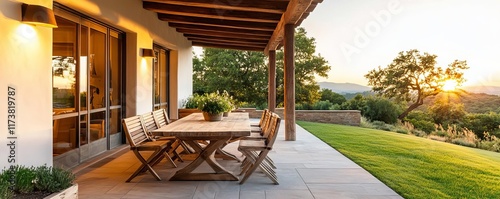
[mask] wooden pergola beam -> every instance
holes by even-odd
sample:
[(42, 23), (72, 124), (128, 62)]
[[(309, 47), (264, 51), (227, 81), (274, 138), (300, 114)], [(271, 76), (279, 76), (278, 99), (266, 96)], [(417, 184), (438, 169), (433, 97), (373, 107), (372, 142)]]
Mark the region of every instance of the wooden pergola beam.
[(181, 33), (196, 36), (211, 36), (215, 37), (236, 38), (257, 40), (259, 40), (266, 41), (266, 45), (269, 38), (269, 36), (263, 36), (250, 34), (240, 33), (235, 33), (225, 32), (213, 31), (207, 30), (195, 29), (177, 28), (176, 30)]
[(303, 15), (307, 10), (311, 4), (318, 0), (290, 0), (286, 11), (283, 15), (275, 30), (272, 35), (270, 40), (264, 51), (266, 54), (270, 50), (276, 50), (277, 48), (283, 40), (284, 36), (284, 29), (285, 25), (290, 24), (297, 24)]
[(281, 14), (286, 11), (281, 9), (289, 3), (286, 1), (273, 1), (251, 0), (238, 1), (202, 0), (143, 0), (143, 2), (152, 2), (168, 4), (177, 5), (181, 5), (197, 7), (201, 7), (221, 10), (221, 12), (225, 10), (234, 10), (243, 11), (260, 12)]
[(244, 22), (231, 20), (227, 20), (221, 21), (223, 20), (212, 19), (197, 17), (190, 17), (174, 15), (166, 14), (158, 14), (158, 19), (169, 22), (174, 22), (188, 24), (202, 25), (211, 26), (231, 28), (237, 28), (251, 30), (274, 30), (277, 25), (274, 23), (252, 22)]
[(265, 36), (269, 38), (270, 38), (270, 35), (274, 32), (271, 30), (255, 30), (249, 31), (245, 29), (234, 28), (220, 27), (208, 26), (204, 25), (186, 24), (181, 23), (169, 22), (169, 26), (174, 28), (181, 29), (179, 28), (186, 29), (191, 29), (197, 31), (208, 31), (226, 33), (244, 34), (246, 35)]
[(258, 51), (263, 51), (264, 47), (255, 47), (249, 46), (233, 45), (229, 44), (211, 43), (207, 42), (193, 41), (192, 44), (194, 46), (210, 47), (215, 48), (221, 48), (239, 50)]
[(207, 18), (225, 20), (245, 21), (252, 22), (278, 23), (281, 17), (281, 14), (274, 13), (258, 12), (254, 12), (234, 10), (224, 10), (224, 11), (207, 8), (199, 7), (193, 7), (181, 5), (159, 3), (153, 2), (144, 2), (142, 7), (148, 10), (153, 11), (158, 13), (175, 15)]

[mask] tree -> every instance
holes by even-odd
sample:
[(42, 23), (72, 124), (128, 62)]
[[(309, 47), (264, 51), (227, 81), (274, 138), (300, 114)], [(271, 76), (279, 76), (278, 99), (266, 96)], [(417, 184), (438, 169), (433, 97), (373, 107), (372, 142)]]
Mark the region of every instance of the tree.
[(236, 101), (249, 103), (255, 105), (261, 105), (267, 103), (267, 66), (265, 62), (265, 56), (262, 52), (246, 51), (210, 48), (204, 48), (202, 59), (194, 55), (193, 62), (193, 88), (194, 92), (200, 94), (226, 90)]
[(372, 90), (381, 96), (396, 100), (398, 102), (406, 102), (410, 103), (406, 110), (397, 117), (402, 120), (408, 113), (424, 103), (424, 99), (430, 96), (434, 96), (443, 91), (442, 87), (447, 80), (455, 80), (458, 86), (462, 84), (465, 80), (463, 77), (463, 70), (468, 69), (466, 61), (460, 61), (456, 60), (445, 69), (436, 66), (436, 55), (432, 55), (427, 53), (422, 54), (417, 50), (413, 49), (405, 52), (400, 52), (390, 65), (385, 68), (379, 67), (370, 71), (364, 76), (369, 80), (368, 85), (373, 86)]
[[(263, 106), (267, 101), (267, 96), (268, 84), (267, 59), (262, 52), (241, 51), (224, 49), (204, 48), (202, 57), (194, 56), (193, 61), (193, 88), (195, 92), (200, 94), (210, 92), (226, 90), (239, 102), (244, 102), (258, 106)], [(330, 67), (325, 59), (319, 55), (315, 55), (315, 39), (307, 37), (305, 29), (297, 28), (295, 36), (295, 55), (296, 103), (306, 103), (312, 105), (320, 99), (319, 88), (314, 79), (316, 75), (326, 77)], [(283, 104), (284, 95), (283, 80), (283, 51), (277, 51), (277, 104)]]
[(329, 89), (323, 88), (320, 92), (321, 96), (320, 100), (323, 101), (328, 101), (332, 103), (333, 104), (339, 104), (339, 105), (347, 101), (345, 97), (343, 95), (336, 93)]
[[(299, 104), (313, 104), (320, 99), (319, 86), (315, 80), (315, 76), (327, 77), (327, 74), (331, 67), (325, 59), (320, 54), (316, 55), (316, 48), (315, 39), (311, 37), (307, 37), (307, 33), (304, 28), (298, 27), (295, 32), (295, 81), (296, 85), (295, 93), (296, 91), (295, 102)], [(277, 104), (283, 104), (284, 96), (284, 52), (281, 50), (276, 53), (277, 63), (276, 61), (277, 69)]]

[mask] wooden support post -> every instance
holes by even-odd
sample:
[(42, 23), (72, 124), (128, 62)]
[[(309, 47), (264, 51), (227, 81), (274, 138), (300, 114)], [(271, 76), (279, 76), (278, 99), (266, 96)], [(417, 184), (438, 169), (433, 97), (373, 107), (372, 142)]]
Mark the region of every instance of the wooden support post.
[(269, 61), (268, 80), (268, 87), (269, 85), (268, 92), (268, 109), (273, 112), (275, 112), (276, 104), (276, 51), (274, 50), (270, 50), (269, 53)]
[(290, 141), (296, 141), (295, 114), (295, 76), (294, 53), (294, 30), (295, 32), (294, 24), (285, 24), (284, 43), (284, 105), (285, 127), (285, 140)]

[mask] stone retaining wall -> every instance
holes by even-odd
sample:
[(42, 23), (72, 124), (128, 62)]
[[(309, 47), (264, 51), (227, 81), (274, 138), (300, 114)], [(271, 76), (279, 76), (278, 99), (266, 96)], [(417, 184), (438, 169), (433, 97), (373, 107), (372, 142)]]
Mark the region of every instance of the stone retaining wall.
[[(361, 112), (358, 110), (296, 110), (296, 120), (305, 121), (317, 122), (324, 123), (329, 123), (347, 125), (356, 126), (360, 126), (361, 118)], [(260, 118), (262, 114), (262, 110), (257, 110), (254, 108), (242, 108), (238, 109), (249, 113), (250, 118)], [(280, 117), (284, 118), (283, 113), (284, 109), (280, 108), (275, 110)]]

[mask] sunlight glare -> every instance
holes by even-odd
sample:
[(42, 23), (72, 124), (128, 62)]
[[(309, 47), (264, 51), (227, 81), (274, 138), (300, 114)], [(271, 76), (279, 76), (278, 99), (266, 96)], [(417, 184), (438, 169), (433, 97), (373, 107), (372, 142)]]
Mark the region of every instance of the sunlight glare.
[(455, 90), (457, 86), (457, 82), (454, 80), (449, 80), (451, 79), (445, 81), (442, 89), (445, 91), (451, 91)]

